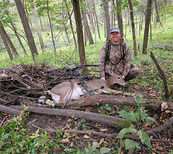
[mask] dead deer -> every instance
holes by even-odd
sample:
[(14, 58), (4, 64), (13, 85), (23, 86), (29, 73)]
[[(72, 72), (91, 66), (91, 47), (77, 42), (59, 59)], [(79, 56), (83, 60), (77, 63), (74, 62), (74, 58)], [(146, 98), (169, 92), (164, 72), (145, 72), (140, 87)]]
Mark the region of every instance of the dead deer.
[[(71, 79), (70, 81), (66, 81), (59, 84), (54, 87), (49, 91), (48, 92), (51, 96), (54, 102), (57, 103), (64, 103), (69, 100), (77, 100), (79, 99), (84, 95), (89, 93), (81, 86), (80, 81), (79, 79)], [(111, 89), (109, 88), (112, 86), (117, 83), (118, 84), (124, 87), (127, 87), (127, 84), (122, 77), (122, 76), (116, 73), (113, 74), (113, 75), (106, 79), (106, 81), (103, 81), (99, 79), (93, 79), (86, 81), (88, 87), (96, 94), (111, 93), (118, 94), (122, 94), (122, 92)]]

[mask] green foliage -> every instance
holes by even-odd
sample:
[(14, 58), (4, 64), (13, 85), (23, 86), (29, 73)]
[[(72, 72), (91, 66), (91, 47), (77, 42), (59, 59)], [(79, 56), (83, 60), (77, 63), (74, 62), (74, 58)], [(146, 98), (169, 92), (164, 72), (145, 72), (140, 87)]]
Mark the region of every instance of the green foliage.
[(141, 122), (142, 123), (146, 122), (151, 124), (155, 122), (157, 122), (153, 118), (148, 116), (145, 109), (139, 105), (142, 103), (146, 103), (141, 101), (140, 101), (139, 97), (136, 96), (135, 104), (136, 106), (136, 110), (134, 111), (129, 111), (129, 112), (122, 110), (123, 111), (119, 111), (119, 114), (125, 118), (131, 121), (136, 125), (134, 125), (129, 128), (123, 128), (119, 133), (117, 137), (118, 138), (120, 138), (122, 148), (123, 147), (125, 147), (125, 150), (128, 150), (133, 148), (138, 149), (140, 149), (141, 148), (137, 142), (133, 140), (129, 139), (127, 139), (123, 140), (124, 136), (126, 135), (133, 134), (139, 136), (140, 140), (141, 140), (142, 144), (146, 144), (149, 148), (152, 148), (149, 137), (145, 131), (142, 131), (142, 125), (140, 129)]
[[(24, 126), (23, 119), (26, 118), (27, 114), (26, 113), (22, 111), (20, 115), (16, 117), (15, 117), (10, 121), (11, 122), (4, 125), (4, 126), (0, 128), (0, 153), (41, 153), (52, 152), (54, 149), (54, 147), (57, 147), (58, 140), (56, 141), (53, 139), (51, 139), (46, 131), (43, 133), (39, 133), (39, 128), (36, 132), (32, 133), (28, 130), (30, 129), (25, 129)], [(57, 136), (62, 135), (62, 132), (58, 131), (60, 132), (57, 132)]]

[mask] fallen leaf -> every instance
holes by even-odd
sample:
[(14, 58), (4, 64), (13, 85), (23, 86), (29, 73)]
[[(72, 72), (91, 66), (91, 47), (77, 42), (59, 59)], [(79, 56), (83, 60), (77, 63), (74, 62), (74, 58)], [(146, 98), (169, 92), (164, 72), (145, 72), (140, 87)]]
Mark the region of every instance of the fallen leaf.
[(8, 114), (7, 113), (3, 113), (3, 116), (7, 116)]
[(99, 130), (102, 132), (107, 132), (109, 130), (106, 128), (102, 129)]
[(86, 138), (91, 138), (89, 136), (85, 134), (83, 137)]
[(68, 138), (64, 139), (63, 140), (62, 138), (61, 143), (69, 143), (70, 142)]

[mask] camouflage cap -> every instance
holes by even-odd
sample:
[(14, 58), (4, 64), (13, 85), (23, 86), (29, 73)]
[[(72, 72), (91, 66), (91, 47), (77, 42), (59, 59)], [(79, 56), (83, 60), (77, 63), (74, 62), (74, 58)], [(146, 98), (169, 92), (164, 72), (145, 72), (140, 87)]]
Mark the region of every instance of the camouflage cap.
[(113, 27), (112, 29), (111, 27), (110, 34), (114, 32), (116, 32), (120, 33), (120, 29), (117, 27)]

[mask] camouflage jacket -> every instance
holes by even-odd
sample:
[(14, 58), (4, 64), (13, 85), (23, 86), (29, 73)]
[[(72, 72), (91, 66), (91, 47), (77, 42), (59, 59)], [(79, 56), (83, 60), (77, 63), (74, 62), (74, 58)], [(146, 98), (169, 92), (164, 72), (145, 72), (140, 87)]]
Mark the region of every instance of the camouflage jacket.
[(101, 77), (105, 77), (105, 73), (111, 74), (110, 73), (110, 71), (117, 72), (118, 72), (126, 77), (129, 72), (131, 64), (131, 51), (129, 47), (125, 42), (124, 45), (124, 57), (122, 51), (121, 49), (120, 51), (121, 46), (120, 44), (114, 45), (116, 44), (111, 44), (109, 48), (109, 61), (107, 61), (107, 58), (106, 58), (108, 50), (107, 46), (107, 42), (106, 45), (105, 43), (100, 51), (99, 60), (99, 67), (100, 75)]

